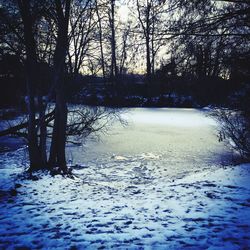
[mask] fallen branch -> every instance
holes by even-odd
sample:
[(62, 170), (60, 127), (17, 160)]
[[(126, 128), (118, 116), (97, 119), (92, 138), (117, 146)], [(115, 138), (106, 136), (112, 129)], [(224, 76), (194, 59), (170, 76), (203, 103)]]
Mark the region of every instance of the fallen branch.
[[(18, 131), (20, 130), (28, 127), (28, 122), (25, 122), (17, 125), (4, 130), (0, 131), (0, 137), (3, 136), (14, 134), (17, 134), (17, 130)], [(55, 111), (53, 110), (52, 112), (48, 113), (45, 117), (46, 123), (48, 123), (54, 119), (54, 117)], [(39, 118), (35, 120), (36, 126), (39, 122)]]

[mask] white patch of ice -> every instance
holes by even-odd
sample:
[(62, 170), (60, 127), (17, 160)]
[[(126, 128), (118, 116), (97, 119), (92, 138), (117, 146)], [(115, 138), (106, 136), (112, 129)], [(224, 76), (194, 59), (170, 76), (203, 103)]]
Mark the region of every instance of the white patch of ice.
[(129, 159), (127, 158), (126, 157), (117, 155), (118, 156), (113, 155), (112, 158), (113, 159), (116, 161), (125, 161)]
[(204, 116), (201, 110), (193, 109), (189, 109), (167, 108), (153, 108), (155, 109), (149, 108), (148, 109), (142, 108), (138, 108), (128, 114), (125, 114), (124, 117), (128, 119), (133, 123), (138, 124), (152, 124), (164, 126), (183, 127), (195, 127), (211, 125), (216, 125), (215, 121)]

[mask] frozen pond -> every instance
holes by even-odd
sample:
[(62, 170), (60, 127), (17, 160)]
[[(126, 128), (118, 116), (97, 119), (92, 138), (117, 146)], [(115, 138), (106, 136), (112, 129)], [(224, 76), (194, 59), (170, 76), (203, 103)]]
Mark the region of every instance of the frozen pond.
[(100, 142), (89, 138), (82, 147), (72, 146), (67, 147), (69, 160), (78, 165), (73, 168), (74, 180), (60, 176), (53, 177), (39, 173), (37, 181), (17, 178), (17, 174), (23, 170), (21, 166), (26, 159), (23, 148), (17, 151), (1, 154), (0, 165), (1, 190), (0, 195), (0, 249), (159, 249), (250, 249), (250, 243), (250, 165), (230, 166), (232, 162), (232, 154), (216, 137), (216, 123), (205, 115), (207, 111), (191, 109), (157, 109), (137, 108), (123, 114), (129, 125), (125, 127), (118, 123), (113, 124), (108, 134), (101, 135)]
[(152, 172), (156, 167), (158, 175), (164, 178), (170, 178), (174, 176), (186, 174), (191, 171), (197, 171), (221, 165), (225, 165), (231, 163), (233, 157), (232, 152), (221, 143), (218, 142), (217, 133), (217, 125), (211, 118), (207, 117), (207, 111), (194, 109), (154, 108), (135, 108), (137, 109), (129, 109), (129, 111), (121, 116), (128, 123), (127, 126), (123, 126), (118, 122), (112, 125), (108, 133), (101, 136), (99, 141), (88, 139), (83, 147), (69, 147), (69, 158), (80, 165), (84, 163), (93, 167), (97, 165), (97, 172), (100, 172), (100, 164), (105, 170), (118, 162), (122, 162), (126, 165), (143, 165), (144, 168), (149, 168)]

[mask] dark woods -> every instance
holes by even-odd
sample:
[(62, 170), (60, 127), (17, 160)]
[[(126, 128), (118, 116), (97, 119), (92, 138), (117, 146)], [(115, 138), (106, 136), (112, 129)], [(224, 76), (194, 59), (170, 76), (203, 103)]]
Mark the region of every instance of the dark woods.
[[(27, 128), (27, 136), (31, 171), (38, 169), (56, 169), (60, 172), (67, 172), (65, 149), (68, 131), (72, 134), (89, 133), (94, 130), (91, 126), (104, 112), (100, 111), (91, 116), (89, 112), (82, 115), (78, 126), (67, 123), (67, 102), (117, 107), (130, 106), (191, 107), (203, 107), (209, 105), (229, 108), (239, 110), (249, 119), (249, 110), (250, 74), (249, 70), (250, 48), (250, 1), (229, 0), (221, 1), (204, 0), (186, 1), (173, 0), (165, 1), (151, 0), (147, 1), (141, 0), (129, 1), (125, 7), (117, 0), (47, 0), (43, 1), (27, 0), (0, 1), (0, 79), (2, 87), (0, 102), (0, 106), (24, 106), (28, 114), (28, 121), (15, 128), (0, 132), (0, 135), (13, 134), (21, 134), (20, 129)], [(54, 103), (53, 110), (48, 109), (48, 103)]]

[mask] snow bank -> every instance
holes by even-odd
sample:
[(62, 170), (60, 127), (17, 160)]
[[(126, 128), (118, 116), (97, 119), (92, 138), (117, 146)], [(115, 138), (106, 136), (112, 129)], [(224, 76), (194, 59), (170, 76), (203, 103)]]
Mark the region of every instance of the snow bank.
[(108, 181), (88, 181), (86, 174), (88, 169), (74, 170), (75, 178), (70, 179), (57, 176), (52, 178), (46, 175), (36, 181), (27, 180), (17, 181), (22, 184), (17, 190), (17, 194), (6, 193), (2, 195), (0, 208), (1, 212), (0, 221), (1, 225), (0, 234), (0, 248), (13, 247), (28, 247), (32, 249), (43, 248), (63, 249), (72, 247), (91, 249), (104, 248), (133, 249), (184, 249), (231, 249), (248, 248), (250, 244), (250, 189), (248, 181), (250, 177), (250, 163), (241, 166), (221, 168), (215, 171), (209, 171), (193, 174), (183, 178), (170, 181), (144, 178), (144, 182), (135, 183), (132, 172), (130, 182), (123, 183), (118, 180)]

